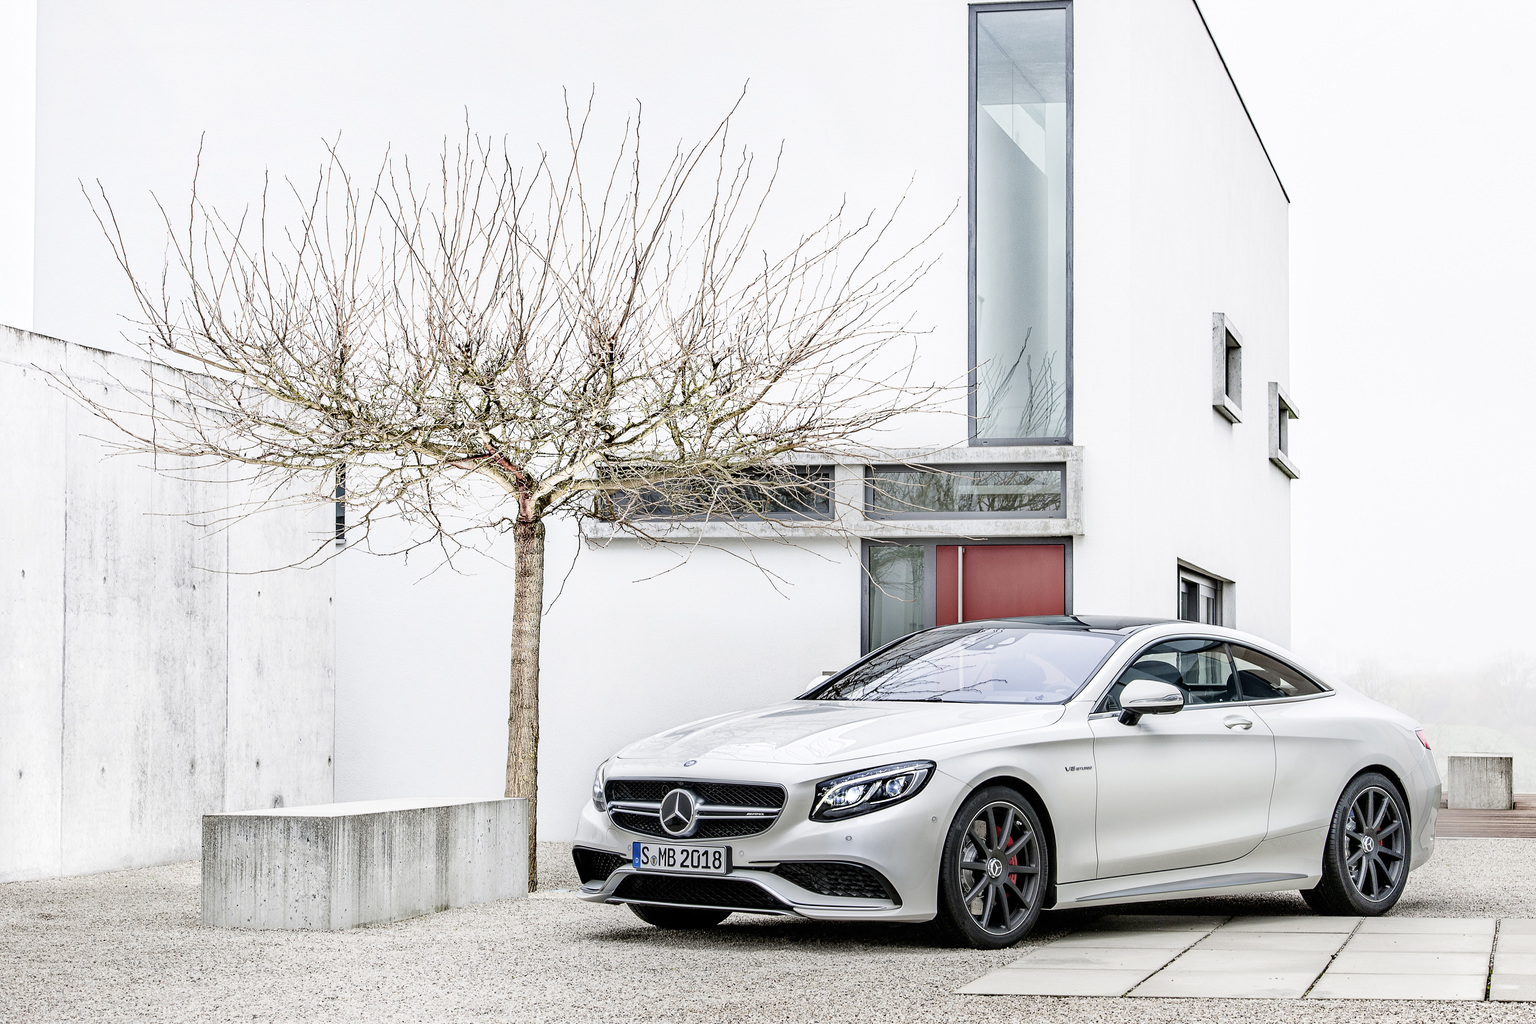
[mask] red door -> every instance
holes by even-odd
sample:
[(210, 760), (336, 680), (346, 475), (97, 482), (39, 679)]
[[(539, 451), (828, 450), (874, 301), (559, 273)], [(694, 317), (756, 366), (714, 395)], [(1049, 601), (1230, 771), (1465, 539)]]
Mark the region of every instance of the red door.
[(1065, 614), (1065, 547), (1052, 544), (1026, 545), (954, 545), (937, 547), (936, 626), (964, 621), (1032, 615)]

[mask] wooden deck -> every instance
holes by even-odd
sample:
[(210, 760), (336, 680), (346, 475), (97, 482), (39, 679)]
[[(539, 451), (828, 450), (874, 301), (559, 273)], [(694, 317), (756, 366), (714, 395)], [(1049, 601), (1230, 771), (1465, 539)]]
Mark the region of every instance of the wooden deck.
[(1514, 798), (1515, 809), (1508, 811), (1482, 810), (1450, 810), (1443, 803), (1438, 813), (1435, 833), (1438, 838), (1536, 838), (1536, 794), (1516, 794)]

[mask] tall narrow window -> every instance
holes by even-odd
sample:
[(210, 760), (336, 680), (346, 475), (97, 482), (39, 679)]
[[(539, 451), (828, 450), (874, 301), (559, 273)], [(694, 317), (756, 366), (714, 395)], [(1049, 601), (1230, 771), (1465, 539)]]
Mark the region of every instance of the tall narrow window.
[(971, 413), (974, 444), (1070, 441), (1070, 373), (1069, 152), (1071, 133), (1070, 20), (1066, 3), (972, 8), (971, 200), (972, 204)]

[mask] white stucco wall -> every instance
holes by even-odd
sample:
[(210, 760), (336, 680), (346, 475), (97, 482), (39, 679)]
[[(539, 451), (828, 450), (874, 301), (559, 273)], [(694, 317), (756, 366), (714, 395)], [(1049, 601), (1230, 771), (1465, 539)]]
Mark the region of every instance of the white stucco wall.
[(36, 0), (0, 0), (0, 323), (31, 329), (33, 298), (33, 229), (35, 186), (36, 40)]
[[(645, 100), (648, 137), (658, 144), (706, 132), (750, 79), (735, 138), (766, 156), (785, 141), (785, 163), (764, 242), (796, 231), (846, 196), (855, 210), (889, 205), (911, 184), (905, 223), (916, 232), (953, 215), (931, 243), (939, 262), (909, 303), (922, 337), (918, 375), (961, 382), (966, 367), (967, 5), (959, 0), (789, 0), (764, 7), (673, 0), (644, 4), (449, 1), (432, 5), (342, 0), (279, 8), (262, 0), (141, 0), (133, 6), (38, 0), (36, 323), (39, 329), (110, 348), (130, 299), (75, 182), (102, 179), (136, 253), (155, 258), (162, 231), (147, 191), (182, 199), (202, 132), (205, 194), (221, 203), (254, 201), (264, 171), (307, 181), (338, 131), (354, 165), (368, 167), (387, 143), (421, 160), (462, 129), (466, 109), (480, 130), (509, 135), (514, 154), (561, 138), (561, 87), (597, 97), (596, 137), (612, 137), (633, 96)], [(1077, 610), (1173, 615), (1178, 558), (1236, 581), (1236, 625), (1284, 641), (1289, 633), (1289, 509), (1287, 483), (1268, 461), (1262, 393), (1267, 379), (1286, 381), (1286, 202), (1189, 0), (1079, 0), (1075, 5), (1075, 442), (1085, 447), (1085, 534), (1074, 542)], [(674, 556), (625, 542), (583, 552), (545, 628), (540, 829), (550, 838), (567, 837), (595, 764), (621, 742), (682, 720), (784, 696), (858, 655), (860, 578), (855, 555), (830, 540), (801, 551), (757, 544), (753, 553), (785, 578), (786, 599), (733, 550), (697, 550), (688, 566), (651, 580)], [(497, 794), (504, 760), (510, 579), (490, 562), (457, 576), (347, 551), (338, 564), (336, 798)], [(1230, 427), (1210, 407), (1210, 316), (1225, 311), (1244, 333), (1244, 422)], [(883, 437), (892, 446), (961, 442), (966, 434), (958, 390), (948, 414)], [(551, 530), (548, 593), (557, 590), (576, 541), (562, 526)]]
[(0, 465), (6, 466), (7, 499), (0, 503), (0, 881), (92, 872), (196, 857), (204, 812), (328, 801), (332, 794), (334, 659), (331, 569), (249, 574), (290, 563), (326, 525), (325, 517), (276, 512), (217, 532), (190, 524), (187, 515), (227, 507), (238, 493), (221, 471), (167, 475), (137, 457), (105, 455), (110, 428), (51, 386), (43, 370), (64, 371), (118, 409), (133, 402), (126, 388), (143, 386), (147, 363), (0, 326)]
[[(1193, 5), (1182, 0), (1096, 0), (1076, 5), (1076, 100), (1074, 202), (1076, 442), (1085, 448), (1085, 533), (1076, 548), (1076, 609), (1175, 617), (1178, 559), (1235, 582), (1236, 627), (1287, 644), (1290, 632), (1290, 481), (1268, 461), (1266, 382), (1288, 383), (1288, 203)], [(1232, 425), (1212, 408), (1211, 315), (1226, 313), (1243, 336), (1243, 421)]]

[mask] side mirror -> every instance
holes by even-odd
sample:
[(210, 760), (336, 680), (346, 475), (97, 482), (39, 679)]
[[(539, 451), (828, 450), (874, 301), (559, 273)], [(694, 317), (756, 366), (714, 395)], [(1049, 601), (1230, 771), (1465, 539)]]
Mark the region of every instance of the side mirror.
[(1171, 714), (1182, 710), (1185, 705), (1184, 696), (1178, 688), (1169, 683), (1146, 680), (1134, 680), (1125, 685), (1120, 697), (1121, 712), (1118, 721), (1129, 726), (1137, 724), (1143, 714)]

